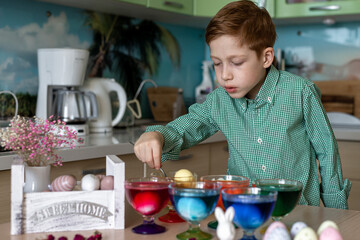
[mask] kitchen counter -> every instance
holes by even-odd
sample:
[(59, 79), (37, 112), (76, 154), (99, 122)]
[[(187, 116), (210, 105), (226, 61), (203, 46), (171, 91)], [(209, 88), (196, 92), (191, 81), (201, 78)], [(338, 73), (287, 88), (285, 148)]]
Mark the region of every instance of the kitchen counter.
[[(133, 144), (145, 130), (146, 125), (138, 125), (138, 126), (123, 128), (115, 128), (113, 133), (103, 134), (95, 134), (93, 133), (87, 136), (81, 136), (84, 141), (73, 149), (60, 149), (59, 154), (64, 162), (84, 160), (102, 157), (109, 155), (120, 155), (133, 153)], [(360, 128), (355, 129), (344, 126), (334, 127), (333, 128), (335, 136), (337, 140), (354, 141), (360, 141)], [(11, 164), (17, 156), (11, 152), (0, 152), (0, 170), (7, 170), (11, 168)], [(225, 136), (220, 132), (219, 132), (201, 143), (208, 143), (226, 141)]]
[[(336, 209), (320, 207), (298, 205), (290, 214), (283, 219), (284, 223), (289, 226), (298, 221), (302, 221), (312, 228), (316, 231), (322, 222), (326, 220), (332, 220), (338, 225), (343, 238), (344, 239), (354, 239), (354, 236), (360, 236), (360, 228), (358, 227), (360, 223), (360, 212), (358, 211)], [(117, 239), (135, 240), (138, 239), (156, 240), (175, 239), (175, 235), (188, 229), (188, 223), (180, 223), (174, 224), (158, 222), (160, 224), (166, 227), (167, 229), (166, 233), (151, 235), (139, 235), (131, 232), (131, 228), (141, 223), (141, 215), (135, 214), (131, 220), (125, 222), (125, 229), (121, 230), (100, 230), (103, 238), (108, 240)], [(26, 234), (24, 235), (10, 236), (10, 223), (0, 224), (0, 230), (3, 239), (19, 240), (24, 239), (30, 240), (34, 239), (47, 239), (48, 233)], [(73, 232), (61, 232), (51, 233), (57, 238), (61, 236), (65, 236), (72, 240), (76, 233), (79, 233), (86, 237), (92, 235), (94, 231), (75, 231)], [(215, 240), (216, 238), (216, 231), (207, 229), (206, 225), (209, 220), (214, 220), (214, 215), (212, 215), (202, 222), (201, 227), (202, 229), (213, 234)], [(236, 229), (236, 239), (239, 239), (242, 235), (242, 229)], [(259, 239), (262, 239), (258, 229), (255, 236)], [(125, 216), (128, 217), (129, 213)]]
[[(129, 154), (134, 153), (133, 148), (133, 144), (140, 136), (145, 130), (146, 126), (134, 126), (136, 127), (118, 128), (114, 129), (113, 133), (103, 134), (96, 134), (92, 133), (87, 136), (80, 136), (84, 141), (73, 149), (60, 149), (58, 154), (62, 157), (62, 161), (65, 162), (83, 160), (104, 157), (107, 155), (118, 155)], [(11, 168), (11, 165), (14, 159), (18, 156), (9, 151), (10, 152), (0, 152), (0, 170), (7, 170)], [(226, 140), (224, 136), (221, 132), (216, 133), (216, 134), (201, 143), (208, 143), (222, 141)]]

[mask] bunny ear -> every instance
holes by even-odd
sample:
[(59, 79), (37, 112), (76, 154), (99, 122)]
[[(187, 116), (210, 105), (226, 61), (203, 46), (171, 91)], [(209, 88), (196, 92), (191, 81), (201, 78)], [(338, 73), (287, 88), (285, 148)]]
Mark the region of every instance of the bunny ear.
[(233, 220), (235, 212), (234, 208), (231, 206), (227, 208), (225, 214), (225, 219), (230, 222)]
[(225, 220), (225, 216), (224, 212), (220, 207), (216, 207), (215, 210), (215, 214), (216, 218), (218, 221), (219, 222), (224, 222)]

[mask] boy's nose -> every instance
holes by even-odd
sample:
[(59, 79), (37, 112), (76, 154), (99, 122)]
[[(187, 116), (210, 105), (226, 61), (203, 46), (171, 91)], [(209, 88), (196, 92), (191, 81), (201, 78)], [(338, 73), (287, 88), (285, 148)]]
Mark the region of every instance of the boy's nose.
[(224, 81), (231, 80), (232, 78), (232, 73), (228, 70), (225, 68), (224, 67), (222, 74), (222, 76), (221, 76)]

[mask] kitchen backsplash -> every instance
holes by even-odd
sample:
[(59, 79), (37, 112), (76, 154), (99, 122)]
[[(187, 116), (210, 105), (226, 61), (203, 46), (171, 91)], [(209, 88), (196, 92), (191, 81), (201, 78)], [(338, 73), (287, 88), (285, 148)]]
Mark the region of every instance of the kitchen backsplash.
[(355, 78), (360, 79), (360, 31), (359, 22), (349, 22), (345, 23), (339, 23), (329, 26), (322, 24), (316, 24), (289, 26), (277, 26), (277, 31), (278, 37), (275, 49), (281, 49), (285, 59), (285, 66), (286, 70), (290, 71), (314, 81), (321, 80), (342, 80)]
[[(38, 85), (37, 56), (36, 52), (38, 48), (49, 48), (66, 47), (87, 49), (92, 43), (92, 31), (84, 25), (85, 16), (83, 10), (79, 9), (35, 1), (21, 0), (2, 1), (0, 8), (0, 90), (8, 90), (18, 93), (25, 93), (33, 96), (37, 95)], [(286, 26), (282, 25), (277, 26), (278, 39), (275, 45), (275, 52), (281, 51), (285, 61), (285, 69), (312, 80), (338, 80), (352, 78), (360, 78), (360, 31), (359, 22), (342, 22), (330, 26), (322, 24), (307, 24)], [(159, 23), (170, 31), (175, 37), (179, 43), (181, 51), (181, 63), (178, 69), (173, 67), (165, 51), (161, 55), (161, 60), (158, 74), (151, 77), (159, 86), (170, 86), (183, 88), (186, 106), (195, 102), (195, 89), (201, 82), (201, 64), (204, 59), (209, 59), (209, 51), (204, 40), (204, 29)], [(141, 101), (144, 117), (150, 117), (151, 113), (145, 95), (145, 88), (142, 92), (143, 101)], [(112, 73), (106, 72), (104, 77), (112, 77)], [(144, 75), (144, 79), (149, 77)]]
[[(1, 1), (0, 10), (0, 90), (9, 90), (17, 94), (27, 93), (36, 101), (36, 97), (38, 86), (37, 48), (60, 48), (65, 47), (86, 49), (92, 44), (92, 32), (88, 27), (84, 25), (85, 15), (82, 9), (74, 8), (41, 2), (30, 0), (17, 0), (13, 1)], [(165, 50), (162, 49), (160, 65), (157, 74), (151, 77), (159, 86), (170, 86), (183, 88), (185, 101), (189, 104), (195, 101), (195, 95), (193, 90), (201, 81), (201, 62), (204, 58), (204, 54), (205, 50), (204, 43), (203, 29), (193, 28), (175, 25), (159, 23), (174, 35), (179, 44), (181, 53), (181, 62), (179, 68), (174, 68)], [(143, 116), (147, 117), (151, 116), (151, 112), (146, 101), (145, 88), (153, 85), (147, 83), (142, 91)], [(104, 72), (104, 77), (113, 77), (112, 72)], [(145, 80), (150, 76), (144, 76)]]

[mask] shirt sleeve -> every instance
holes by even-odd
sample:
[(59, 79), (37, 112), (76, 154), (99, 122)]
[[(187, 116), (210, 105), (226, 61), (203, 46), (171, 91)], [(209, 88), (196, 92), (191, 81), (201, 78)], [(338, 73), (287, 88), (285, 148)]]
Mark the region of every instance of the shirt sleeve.
[(162, 162), (170, 159), (177, 160), (181, 151), (185, 149), (189, 148), (201, 142), (216, 133), (219, 129), (216, 123), (212, 120), (211, 115), (211, 109), (212, 101), (214, 100), (211, 92), (208, 96), (205, 102), (201, 104), (194, 104), (189, 107), (188, 114), (183, 115), (169, 123), (165, 126), (159, 125), (151, 126), (147, 127), (146, 132), (153, 131), (157, 131), (161, 133), (164, 138), (164, 142), (162, 158)]
[(321, 178), (320, 192), (320, 196), (325, 206), (326, 207), (348, 209), (348, 203), (347, 201), (352, 184), (348, 179), (343, 180), (341, 163), (336, 140), (331, 126), (325, 111), (321, 102), (320, 91), (315, 84), (306, 87), (303, 92), (303, 103), (305, 126), (312, 145), (315, 151), (319, 164), (319, 170)]

